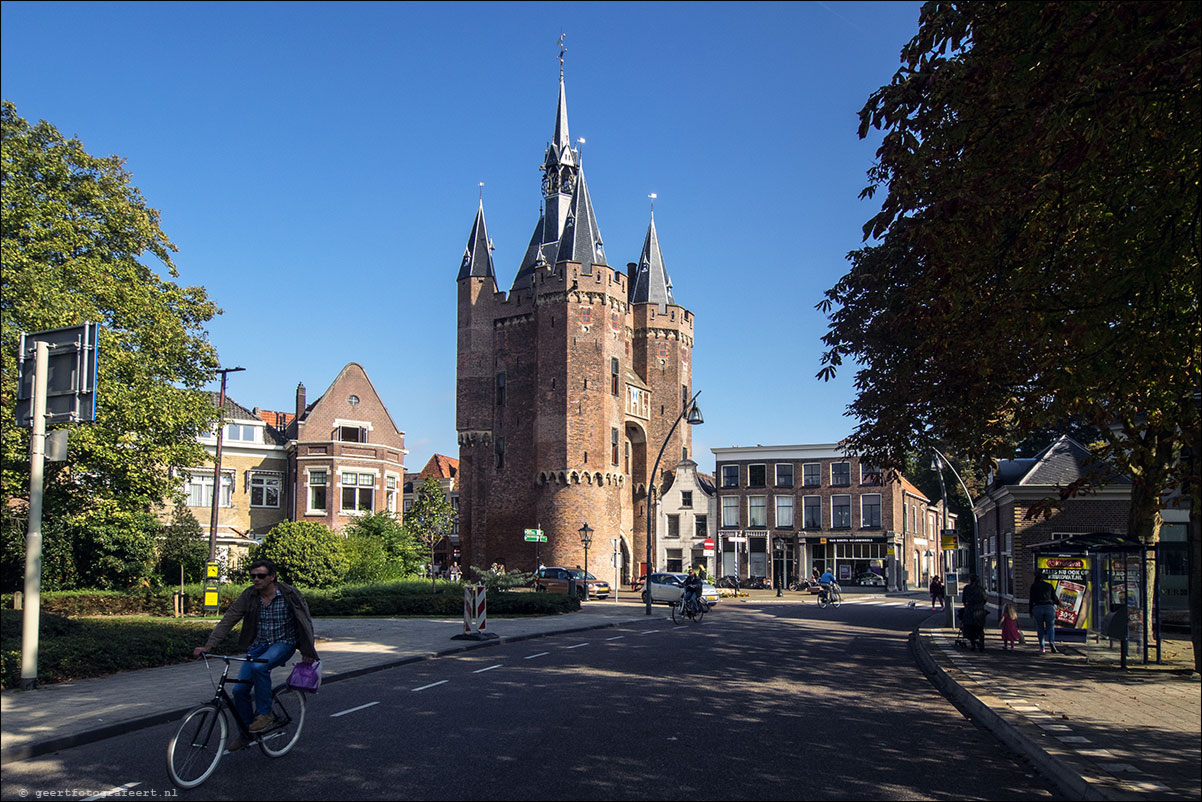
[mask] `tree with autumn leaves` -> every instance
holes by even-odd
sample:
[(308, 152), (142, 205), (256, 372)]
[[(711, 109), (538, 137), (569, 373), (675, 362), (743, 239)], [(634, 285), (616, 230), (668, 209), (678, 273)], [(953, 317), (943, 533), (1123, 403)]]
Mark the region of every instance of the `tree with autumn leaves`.
[[(929, 2), (922, 8), (918, 33), (903, 49), (898, 73), (871, 96), (860, 114), (860, 137), (877, 128), (885, 132), (864, 198), (885, 190), (880, 211), (864, 227), (865, 245), (849, 254), (851, 268), (819, 305), (830, 318), (821, 377), (830, 378), (846, 361), (856, 363), (856, 397), (848, 410), (859, 420), (848, 445), (885, 467), (901, 467), (907, 455), (941, 444), (983, 468), (1007, 456), (1030, 431), (1074, 421), (1102, 432), (1095, 456), (1119, 467), (1133, 479), (1128, 533), (1150, 543), (1158, 538), (1162, 500), (1176, 491), (1192, 499), (1190, 588), (1195, 659), (1199, 662), (1199, 540), (1197, 531), (1200, 363), (1199, 156), (1202, 140), (1199, 22), (1196, 5), (1172, 2)], [(1080, 484), (1065, 489), (1067, 495), (1090, 489)]]

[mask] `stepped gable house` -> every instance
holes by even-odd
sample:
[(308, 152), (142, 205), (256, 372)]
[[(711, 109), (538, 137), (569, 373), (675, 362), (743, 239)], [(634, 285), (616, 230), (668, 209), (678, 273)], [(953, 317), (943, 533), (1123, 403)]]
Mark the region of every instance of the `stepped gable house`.
[[(481, 199), (458, 272), (457, 427), (460, 450), (460, 532), (465, 566), (498, 563), (524, 571), (536, 568), (534, 543), (524, 542), (523, 530), (540, 526), (548, 539), (538, 552), (545, 565), (584, 565), (584, 551), (578, 531), (587, 523), (594, 531), (590, 567), (600, 571), (616, 539), (626, 580), (645, 552), (648, 472), (691, 391), (694, 332), (693, 313), (676, 303), (652, 216), (638, 260), (623, 272), (610, 265), (578, 152), (570, 137), (562, 65), (553, 135), (541, 167), (543, 209), (508, 293), (499, 290)], [(692, 455), (691, 426), (681, 425), (666, 446), (661, 467), (669, 468)]]

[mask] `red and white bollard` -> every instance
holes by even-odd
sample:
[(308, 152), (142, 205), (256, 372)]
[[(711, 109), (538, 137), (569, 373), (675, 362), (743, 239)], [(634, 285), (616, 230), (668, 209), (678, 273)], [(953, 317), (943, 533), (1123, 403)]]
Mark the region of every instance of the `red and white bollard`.
[(465, 585), (464, 590), (464, 634), (472, 634), (473, 628), (477, 632), (483, 632), (487, 629), (486, 616), (486, 589), (484, 585)]

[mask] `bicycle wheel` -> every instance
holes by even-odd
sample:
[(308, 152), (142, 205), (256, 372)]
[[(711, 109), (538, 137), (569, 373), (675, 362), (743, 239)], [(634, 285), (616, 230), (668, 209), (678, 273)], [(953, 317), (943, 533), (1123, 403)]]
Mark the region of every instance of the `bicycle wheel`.
[(167, 768), (170, 779), (178, 788), (189, 789), (198, 786), (212, 774), (223, 754), (228, 734), (228, 723), (217, 704), (209, 703), (195, 709), (187, 715), (169, 742), (167, 750)]
[(821, 609), (825, 609), (828, 605), (830, 603), (826, 597), (822, 595), (819, 595), (818, 600), (818, 604)]
[(276, 722), (260, 736), (259, 745), (263, 753), (272, 758), (278, 758), (288, 753), (298, 740), (304, 723), (306, 704), (305, 694), (290, 688), (285, 684), (275, 687), (272, 698), (272, 711)]
[(681, 600), (672, 605), (671, 614), (672, 619), (675, 624), (681, 624), (686, 616), (683, 600)]
[(696, 621), (700, 622), (709, 608), (707, 604), (703, 600), (699, 600), (696, 604)]
[(838, 608), (841, 604), (842, 600), (841, 594), (837, 594), (832, 597), (831, 603), (834, 607)]

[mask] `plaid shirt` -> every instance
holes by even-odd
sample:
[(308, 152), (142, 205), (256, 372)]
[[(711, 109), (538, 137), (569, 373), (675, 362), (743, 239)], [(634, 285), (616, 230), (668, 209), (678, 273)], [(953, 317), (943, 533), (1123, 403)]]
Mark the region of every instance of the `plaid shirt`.
[(270, 604), (265, 604), (260, 600), (257, 637), (251, 647), (281, 643), (296, 647), (297, 637), (289, 606), (278, 586), (275, 595)]

